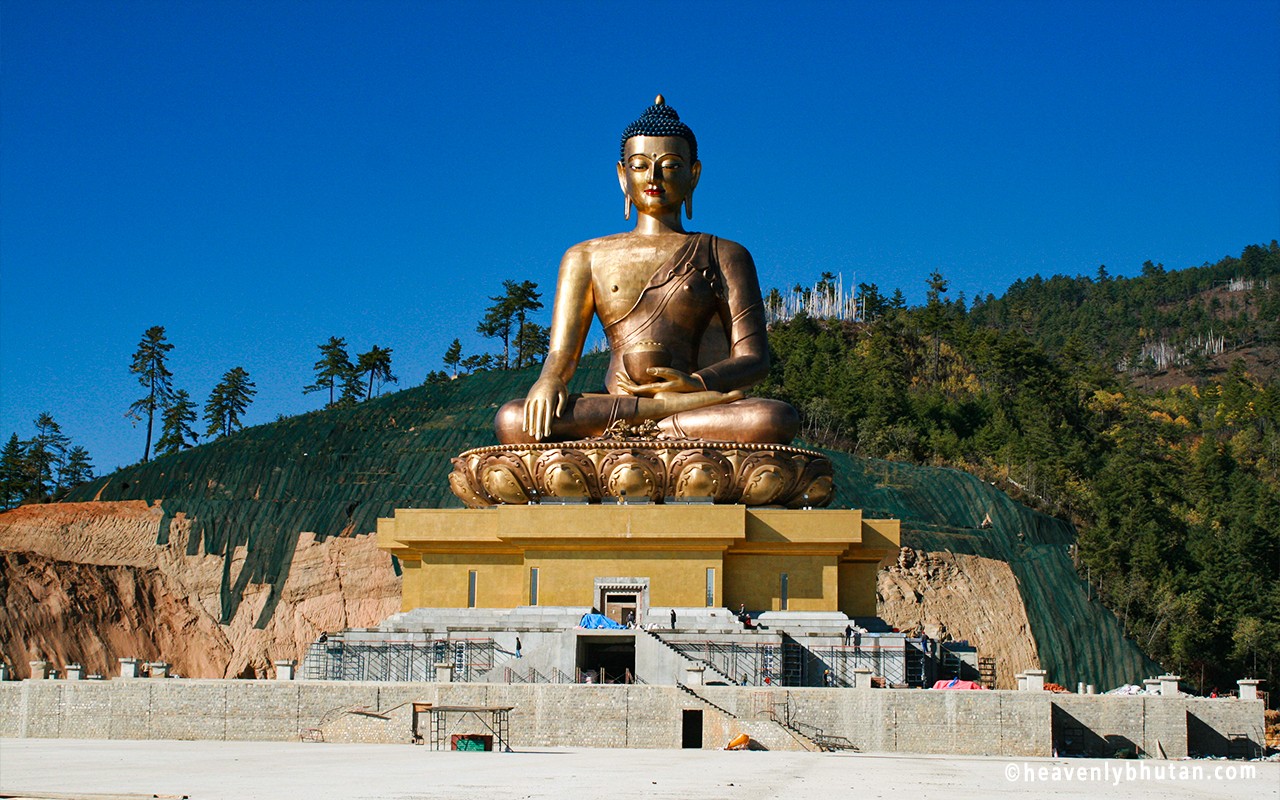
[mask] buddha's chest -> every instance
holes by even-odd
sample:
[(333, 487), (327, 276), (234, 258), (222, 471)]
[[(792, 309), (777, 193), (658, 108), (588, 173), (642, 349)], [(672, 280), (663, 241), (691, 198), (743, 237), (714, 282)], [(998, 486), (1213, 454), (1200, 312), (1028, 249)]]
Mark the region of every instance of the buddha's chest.
[(705, 258), (694, 254), (681, 258), (673, 258), (681, 247), (633, 247), (616, 249), (597, 254), (592, 265), (593, 291), (597, 313), (606, 328), (636, 310), (647, 317), (664, 318), (670, 322), (697, 325), (715, 311), (722, 290), (718, 273)]

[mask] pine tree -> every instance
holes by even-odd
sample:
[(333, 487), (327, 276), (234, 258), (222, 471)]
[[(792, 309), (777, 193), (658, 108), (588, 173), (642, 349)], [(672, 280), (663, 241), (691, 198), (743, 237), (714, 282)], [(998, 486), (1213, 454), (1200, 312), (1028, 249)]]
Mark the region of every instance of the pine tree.
[(889, 302), (880, 292), (876, 283), (860, 283), (858, 287), (858, 295), (861, 301), (864, 320), (869, 321), (876, 319), (883, 315), (889, 308)]
[[(476, 331), (487, 338), (496, 338), (501, 340), (503, 347), (500, 363), (501, 369), (508, 369), (510, 365), (510, 344), (515, 323), (515, 309), (509, 294), (499, 297), (490, 297), (494, 304), (487, 309), (485, 315), (477, 326)], [(507, 280), (506, 284), (513, 283)]]
[(48, 412), (42, 412), (35, 421), (36, 436), (26, 445), (30, 495), (33, 499), (42, 500), (56, 493), (60, 487), (59, 476), (66, 457), (69, 438), (63, 434), (59, 425)]
[(147, 422), (147, 433), (142, 462), (149, 461), (155, 412), (167, 405), (171, 392), (171, 372), (167, 369), (166, 362), (173, 345), (165, 340), (165, 327), (153, 326), (145, 331), (133, 358), (129, 371), (138, 376), (139, 383), (148, 390), (147, 395), (134, 402), (125, 416), (137, 422), (145, 414)]
[(12, 508), (30, 495), (30, 473), (25, 447), (15, 432), (0, 451), (0, 508)]
[(464, 373), (468, 373), (490, 370), (494, 368), (494, 358), (492, 354), (485, 353), (483, 354), (475, 354), (462, 359), (460, 365)]
[(374, 345), (371, 350), (358, 356), (355, 370), (358, 375), (368, 375), (368, 383), (364, 399), (372, 398), (374, 382), (376, 378), (380, 385), (387, 383), (398, 383), (398, 378), (391, 373), (391, 348), (384, 348)]
[(177, 390), (173, 395), (169, 404), (162, 414), (162, 433), (156, 444), (156, 456), (169, 455), (194, 446), (198, 435), (191, 426), (198, 418), (195, 404), (185, 390)]
[(316, 382), (304, 388), (304, 394), (327, 390), (330, 398), (325, 408), (335, 407), (339, 401), (339, 390), (343, 401), (358, 399), (360, 383), (354, 367), (347, 352), (345, 338), (331, 337), (327, 343), (318, 346), (322, 356), (314, 365)]
[(529, 366), (544, 360), (549, 347), (549, 329), (537, 323), (527, 322), (521, 329), (517, 342), (517, 353), (518, 365)]
[(365, 388), (361, 376), (353, 365), (352, 371), (343, 378), (341, 394), (336, 406), (347, 408), (354, 406), (365, 399)]
[(459, 339), (455, 339), (446, 351), (443, 360), (446, 366), (452, 367), (452, 376), (456, 378), (458, 373), (458, 367), (462, 359), (462, 346)]
[(517, 369), (523, 368), (545, 353), (546, 348), (538, 345), (541, 334), (538, 330), (529, 331), (528, 326), (533, 325), (540, 330), (542, 326), (527, 322), (527, 315), (544, 307), (540, 299), (541, 293), (537, 291), (537, 284), (528, 280), (517, 283), (509, 281), (504, 282), (508, 298), (511, 304), (516, 323), (515, 330), (517, 349)]
[(770, 315), (770, 320), (776, 320), (781, 313), (783, 308), (783, 297), (780, 291), (775, 287), (769, 290), (764, 299), (765, 306)]
[(256, 394), (256, 389), (247, 372), (241, 367), (237, 366), (226, 373), (220, 383), (215, 386), (205, 407), (205, 418), (208, 423), (206, 434), (212, 437), (226, 436), (243, 427), (240, 418), (252, 401), (252, 397)]
[(502, 369), (512, 369), (511, 352), (512, 343), (517, 345), (515, 369), (525, 366), (518, 345), (527, 324), (527, 315), (543, 307), (536, 283), (531, 281), (518, 282), (507, 280), (503, 282), (504, 295), (490, 298), (495, 304), (488, 308), (485, 316), (477, 327), (477, 331), (486, 337), (500, 339), (504, 345), (500, 363)]
[(93, 467), (90, 455), (86, 448), (77, 445), (71, 448), (68, 452), (66, 460), (61, 473), (61, 484), (68, 489), (90, 481), (94, 478)]
[(836, 292), (836, 280), (837, 276), (833, 273), (828, 271), (823, 271), (820, 275), (820, 279), (814, 287), (818, 294), (828, 299), (834, 299)]

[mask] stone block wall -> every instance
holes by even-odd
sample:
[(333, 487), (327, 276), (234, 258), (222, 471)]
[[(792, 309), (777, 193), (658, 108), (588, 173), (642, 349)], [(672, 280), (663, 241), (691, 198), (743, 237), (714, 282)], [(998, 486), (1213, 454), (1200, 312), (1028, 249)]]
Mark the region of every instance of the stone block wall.
[[(721, 747), (739, 732), (747, 732), (772, 748), (804, 749), (807, 742), (771, 719), (845, 738), (862, 751), (1047, 757), (1055, 752), (1107, 755), (1124, 746), (1153, 757), (1177, 758), (1189, 754), (1239, 755), (1240, 737), (1260, 748), (1263, 728), (1262, 701), (1196, 698), (1088, 696), (1008, 691), (948, 691), (700, 686), (698, 698), (674, 686), (640, 685), (389, 683), (159, 679), (118, 679), (102, 682), (49, 680), (0, 683), (0, 737), (297, 741), (312, 735), (327, 741), (401, 743), (409, 742), (413, 702), (460, 706), (510, 706), (510, 742), (513, 747), (679, 748), (681, 744), (683, 710), (702, 710), (704, 747)], [(466, 720), (451, 732), (484, 733), (481, 723)], [(420, 733), (429, 738), (428, 721), (420, 718)]]
[(819, 729), (826, 735), (842, 736), (863, 751), (1025, 756), (1051, 755), (1050, 726), (1050, 697), (1047, 693), (954, 691), (825, 689), (821, 688), (743, 689), (728, 687), (706, 687), (702, 693), (744, 719), (759, 717), (771, 698), (775, 718), (795, 721)]
[[(1261, 700), (1230, 700), (1225, 703), (1206, 698), (1189, 698), (1185, 700), (1188, 751), (1191, 756), (1235, 756), (1246, 752), (1250, 757), (1261, 755), (1265, 734), (1263, 714), (1263, 704)], [(1246, 713), (1239, 713), (1239, 705), (1251, 709)]]

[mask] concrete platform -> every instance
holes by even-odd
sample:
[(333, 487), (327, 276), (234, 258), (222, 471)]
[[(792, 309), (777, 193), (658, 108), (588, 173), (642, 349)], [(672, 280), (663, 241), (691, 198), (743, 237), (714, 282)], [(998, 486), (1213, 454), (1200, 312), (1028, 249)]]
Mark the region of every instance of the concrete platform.
[[(1280, 798), (1280, 763), (1205, 761), (1126, 761), (760, 752), (550, 749), (512, 753), (435, 752), (410, 745), (347, 745), (298, 743), (62, 740), (0, 739), (0, 797), (71, 797), (87, 800), (104, 797), (184, 797), (199, 800), (308, 797), (354, 800), (429, 798), (460, 800), (501, 797), (538, 799), (632, 797), (679, 800), (839, 797), (974, 800), (1009, 797), (1087, 798), (1269, 800)], [(1079, 779), (1075, 770), (1098, 768), (1098, 780)]]

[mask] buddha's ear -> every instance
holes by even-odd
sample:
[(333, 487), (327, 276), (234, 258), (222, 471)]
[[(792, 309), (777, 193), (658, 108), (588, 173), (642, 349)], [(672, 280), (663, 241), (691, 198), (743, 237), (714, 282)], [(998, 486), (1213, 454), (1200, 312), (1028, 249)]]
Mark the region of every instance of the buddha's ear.
[(694, 191), (700, 178), (701, 166), (701, 162), (696, 160), (691, 167), (691, 182), (688, 197), (684, 200), (686, 219), (693, 220), (693, 199)]
[(624, 164), (620, 160), (617, 164), (617, 171), (620, 186), (624, 195), (624, 220), (630, 220), (632, 207), (632, 201), (627, 189)]

